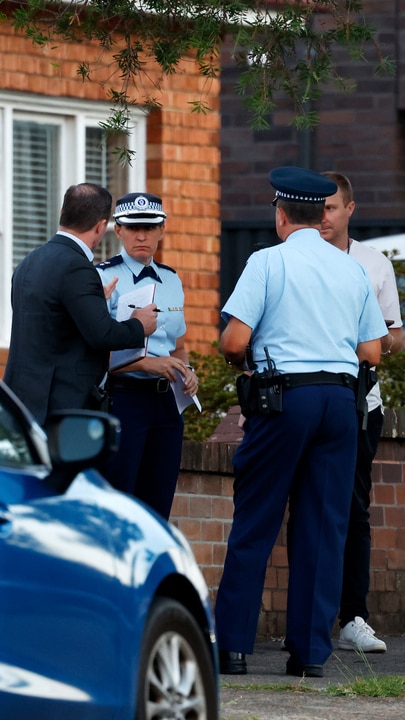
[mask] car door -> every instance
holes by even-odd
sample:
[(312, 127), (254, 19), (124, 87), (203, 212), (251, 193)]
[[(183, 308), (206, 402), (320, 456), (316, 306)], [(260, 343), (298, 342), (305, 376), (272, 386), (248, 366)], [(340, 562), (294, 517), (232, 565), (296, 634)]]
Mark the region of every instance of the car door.
[(0, 393), (0, 716), (6, 718), (64, 718), (108, 720), (120, 716), (121, 698), (120, 681), (113, 662), (119, 657), (121, 640), (117, 607), (117, 587), (104, 512), (100, 510), (97, 500), (103, 482), (98, 474), (91, 471), (82, 472), (63, 495), (56, 494), (46, 483), (47, 468), (40, 463), (23, 415), (19, 415)]

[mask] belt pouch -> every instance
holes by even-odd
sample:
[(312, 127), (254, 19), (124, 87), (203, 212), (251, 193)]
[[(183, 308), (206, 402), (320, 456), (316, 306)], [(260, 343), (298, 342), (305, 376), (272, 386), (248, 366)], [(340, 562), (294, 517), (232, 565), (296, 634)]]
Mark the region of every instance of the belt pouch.
[(237, 393), (242, 415), (246, 418), (249, 418), (258, 412), (257, 397), (253, 389), (254, 383), (254, 375), (249, 375), (245, 373), (237, 377), (236, 382)]
[[(258, 409), (259, 414), (265, 415), (270, 414), (278, 414), (282, 412), (282, 392), (281, 377), (277, 371), (274, 370), (270, 378), (268, 376), (270, 371), (266, 370), (261, 373), (257, 374), (257, 381)], [(277, 375), (280, 380), (277, 384)]]
[(276, 368), (259, 373), (254, 371), (251, 375), (245, 373), (237, 377), (236, 383), (238, 398), (242, 413), (244, 417), (249, 418), (255, 414), (266, 415), (275, 415), (282, 412), (282, 392), (281, 377)]

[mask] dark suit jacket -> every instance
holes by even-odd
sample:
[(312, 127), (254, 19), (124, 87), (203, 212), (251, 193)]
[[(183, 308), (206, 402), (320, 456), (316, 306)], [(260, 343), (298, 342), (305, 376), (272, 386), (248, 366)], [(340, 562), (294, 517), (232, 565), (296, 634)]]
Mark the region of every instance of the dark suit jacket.
[(12, 282), (12, 296), (13, 318), (9, 353), (4, 379), (42, 425), (51, 410), (88, 407), (92, 387), (100, 383), (107, 369), (110, 350), (144, 346), (143, 324), (134, 319), (117, 323), (109, 314), (101, 281), (95, 268), (76, 242), (64, 235), (56, 234), (49, 242), (31, 252), (15, 270)]

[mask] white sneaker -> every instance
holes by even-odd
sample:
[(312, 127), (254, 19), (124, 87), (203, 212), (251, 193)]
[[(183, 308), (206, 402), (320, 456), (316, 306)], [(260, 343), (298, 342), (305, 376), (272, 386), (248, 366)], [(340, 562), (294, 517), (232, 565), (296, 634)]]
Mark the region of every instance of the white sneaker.
[(348, 623), (341, 629), (338, 642), (338, 648), (348, 650), (359, 650), (365, 653), (370, 652), (378, 653), (386, 652), (387, 648), (386, 643), (375, 636), (375, 631), (367, 624), (363, 618), (356, 616), (354, 621)]

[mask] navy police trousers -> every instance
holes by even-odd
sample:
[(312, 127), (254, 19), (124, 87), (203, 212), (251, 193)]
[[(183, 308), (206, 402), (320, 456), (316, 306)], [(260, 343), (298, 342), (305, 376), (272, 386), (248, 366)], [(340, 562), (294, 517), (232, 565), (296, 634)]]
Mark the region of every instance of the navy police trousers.
[(300, 664), (323, 664), (332, 651), (330, 636), (338, 610), (342, 583), (343, 560), (353, 487), (356, 456), (357, 422), (354, 391), (349, 388), (335, 385), (313, 385), (293, 388), (284, 392), (283, 412), (276, 416), (255, 416), (245, 422), (245, 436), (234, 456), (234, 515), (223, 573), (216, 602), (216, 620), (219, 647), (224, 650), (246, 653), (253, 652), (267, 564), (289, 504), (289, 576), (287, 610), (286, 647)]
[(183, 417), (179, 414), (173, 393), (170, 388), (165, 392), (158, 392), (157, 379), (138, 383), (134, 391), (112, 389), (112, 414), (118, 416), (122, 426), (119, 451), (109, 459), (105, 472), (107, 479), (117, 489), (133, 495), (147, 504), (166, 519), (169, 517), (180, 468), (184, 425)]

